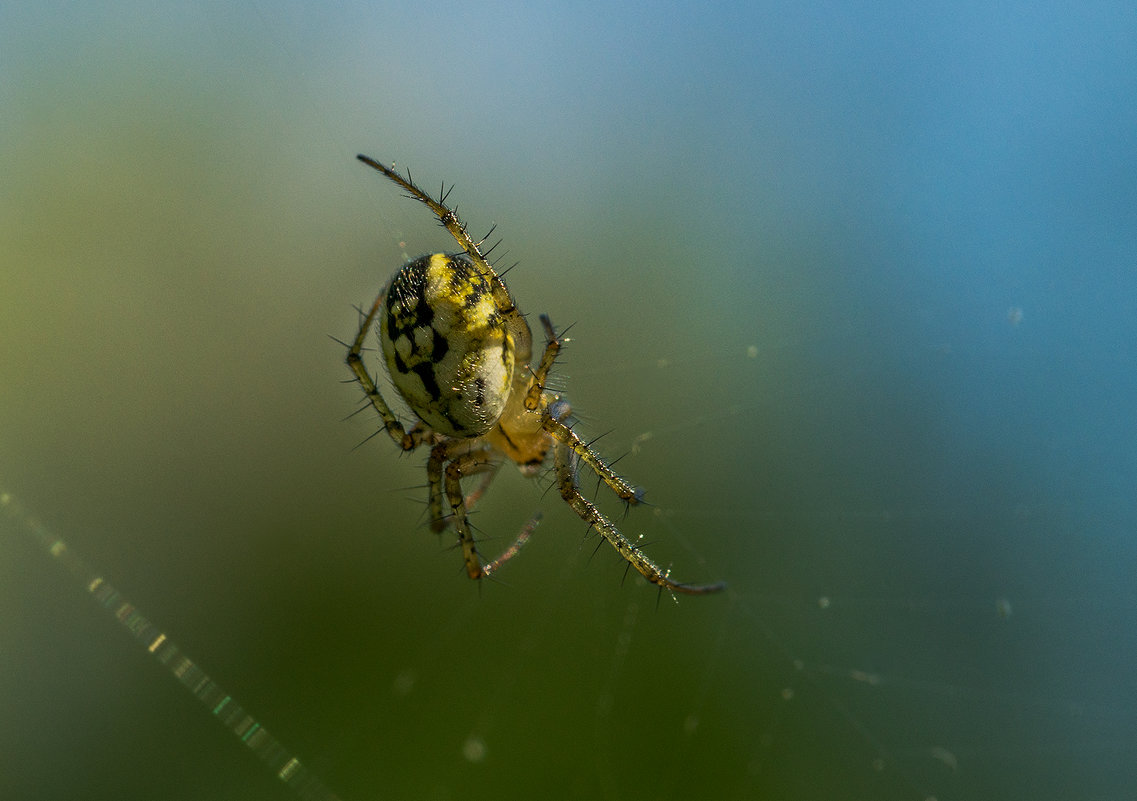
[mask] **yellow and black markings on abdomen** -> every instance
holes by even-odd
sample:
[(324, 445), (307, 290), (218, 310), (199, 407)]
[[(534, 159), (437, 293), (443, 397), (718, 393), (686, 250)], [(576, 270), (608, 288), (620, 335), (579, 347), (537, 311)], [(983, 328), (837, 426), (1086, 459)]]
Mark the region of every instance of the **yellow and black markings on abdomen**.
[(412, 410), (427, 426), (444, 435), (464, 438), (484, 434), (502, 414), (509, 394), (514, 366), (514, 343), (494, 302), (494, 284), (501, 281), (494, 273), (483, 274), (463, 255), (432, 254), (415, 260), (404, 266), (391, 281), (384, 299), (384, 319), (379, 322), (381, 344), (393, 382)]

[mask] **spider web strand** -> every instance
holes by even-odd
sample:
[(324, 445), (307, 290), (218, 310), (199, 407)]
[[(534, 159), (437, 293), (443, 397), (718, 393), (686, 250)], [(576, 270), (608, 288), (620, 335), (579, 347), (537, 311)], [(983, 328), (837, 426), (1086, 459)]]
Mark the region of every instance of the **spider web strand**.
[(272, 770), (279, 779), (305, 801), (341, 801), (338, 797), (230, 694), (218, 684), (188, 656), (162, 631), (100, 575), (94, 571), (64, 542), (32, 515), (10, 494), (0, 491), (0, 513), (37, 542), (89, 593), (98, 605), (106, 611), (175, 679), (265, 764)]

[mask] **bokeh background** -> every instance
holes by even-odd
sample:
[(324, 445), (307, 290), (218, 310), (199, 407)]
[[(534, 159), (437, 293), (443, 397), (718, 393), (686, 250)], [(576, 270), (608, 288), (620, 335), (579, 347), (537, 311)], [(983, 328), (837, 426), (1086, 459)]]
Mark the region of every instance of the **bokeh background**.
[[(43, 3), (0, 6), (0, 490), (16, 494), (346, 800), (483, 798), (1114, 799), (1131, 793), (1137, 771), (1134, 615), (1137, 363), (1137, 13), (1131, 3), (220, 3)], [(535, 538), (495, 583), (469, 583), (456, 553), (424, 527), (423, 456), (400, 457), (374, 432), (341, 360), (357, 314), (407, 256), (454, 247), (427, 212), (353, 159), (357, 151), (407, 167), (429, 189), (445, 180), (474, 234), (496, 222), (521, 308), (575, 327), (558, 374), (588, 433), (653, 502), (620, 520), (684, 581), (728, 580), (725, 596), (669, 601), (633, 579), (541, 481), (503, 471), (475, 520), (502, 547), (536, 509), (546, 514)], [(287, 799), (293, 796), (17, 526), (0, 525), (0, 797), (7, 799)]]

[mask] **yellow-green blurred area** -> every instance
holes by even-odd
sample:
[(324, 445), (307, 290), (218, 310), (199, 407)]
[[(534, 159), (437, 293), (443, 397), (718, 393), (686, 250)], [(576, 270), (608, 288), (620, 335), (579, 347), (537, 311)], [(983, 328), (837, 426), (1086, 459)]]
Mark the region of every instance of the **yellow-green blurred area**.
[[(13, 493), (155, 622), (346, 801), (377, 799), (1115, 799), (1133, 787), (1135, 493), (1133, 398), (1137, 391), (1137, 122), (1134, 11), (1123, 3), (929, 7), (898, 3), (238, 4), (7, 4), (0, 11), (0, 489)], [(728, 581), (721, 597), (658, 599), (561, 501), (548, 476), (528, 481), (507, 466), (473, 515), (488, 554), (505, 547), (538, 509), (545, 519), (521, 554), (481, 587), (465, 578), (459, 552), (426, 526), (425, 453), (402, 455), (383, 437), (342, 361), (359, 316), (406, 258), (456, 247), (427, 210), (355, 160), (356, 152), (394, 163), (432, 193), (444, 182), (475, 238), (496, 223), (509, 285), (523, 311), (571, 328), (556, 380), (580, 417), (578, 430), (645, 492), (650, 505), (627, 512), (586, 479), (585, 490), (680, 581)], [(20, 529), (0, 520), (0, 799), (285, 799), (294, 797)]]

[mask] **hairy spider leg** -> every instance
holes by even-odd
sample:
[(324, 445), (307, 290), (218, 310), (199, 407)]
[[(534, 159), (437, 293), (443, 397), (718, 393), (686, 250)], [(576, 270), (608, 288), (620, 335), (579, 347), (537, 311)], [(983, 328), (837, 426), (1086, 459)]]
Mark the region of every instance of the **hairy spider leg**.
[[(489, 445), (476, 439), (477, 445), (471, 448), (471, 441), (447, 440), (437, 444), (432, 448), (427, 463), (430, 523), (433, 532), (442, 532), (452, 519), (452, 512), (445, 511), (443, 499), (446, 495), (443, 486), (444, 472), (448, 464), (465, 457), (462, 477), (486, 473), (478, 488), (463, 498), (463, 511), (469, 512), (491, 483), (503, 461), (501, 458), (494, 458), (494, 451)], [(450, 506), (448, 497), (446, 507)]]
[[(473, 578), (487, 577), (515, 556), (529, 539), (541, 520), (542, 514), (538, 511), (528, 520), (512, 543), (494, 561), (482, 563), (471, 532), (468, 538), (474, 549), (479, 568), (477, 576), (470, 572), (466, 540), (461, 531), (469, 531), (468, 514), (487, 490), (504, 462), (503, 458), (494, 458), (495, 450), (487, 445), (452, 458), (448, 457), (447, 450), (463, 443), (451, 442), (437, 444), (432, 450), (428, 463), (428, 477), (430, 484), (430, 501), (431, 529), (436, 532), (441, 532), (453, 521), (459, 534), (459, 543), (462, 548), (468, 574)], [(443, 513), (443, 496), (451, 503), (449, 492), (444, 493), (443, 482), (446, 469), (459, 461), (459, 479), (480, 473), (484, 474), (478, 486), (464, 497), (460, 512), (453, 511), (448, 515)]]
[(546, 419), (545, 429), (555, 438), (554, 463), (559, 490), (562, 497), (586, 523), (597, 530), (620, 554), (630, 564), (651, 583), (674, 592), (695, 595), (715, 593), (725, 588), (724, 582), (702, 585), (680, 583), (669, 579), (669, 571), (663, 571), (643, 553), (640, 547), (627, 539), (612, 522), (580, 493), (574, 456), (586, 464), (610, 487), (609, 476), (628, 487), (627, 483), (614, 475), (562, 420), (568, 413), (568, 406), (558, 403)]
[(524, 401), (524, 408), (529, 411), (534, 411), (539, 408), (546, 385), (548, 375), (561, 349), (561, 341), (557, 336), (548, 314), (541, 314), (540, 319), (546, 335), (546, 347), (538, 366), (532, 373), (532, 381)]
[(593, 450), (564, 421), (570, 413), (569, 403), (559, 399), (550, 413), (542, 421), (543, 427), (561, 447), (571, 452), (578, 461), (585, 464), (623, 501), (631, 505), (639, 504), (642, 500), (642, 492), (619, 475)]
[(452, 513), (449, 520), (453, 522), (468, 576), (472, 579), (480, 579), (488, 576), (517, 554), (535, 529), (541, 515), (536, 515), (525, 525), (517, 538), (500, 556), (488, 563), (483, 562), (477, 548), (477, 543), (470, 529), (467, 516), (467, 504), (461, 488), (461, 478), (465, 475), (470, 475), (489, 469), (496, 469), (487, 464), (485, 452), (478, 451), (470, 453), (460, 453), (446, 462), (443, 474), (445, 494)]
[[(548, 315), (542, 314), (540, 318), (547, 340), (546, 348), (537, 369), (533, 372), (532, 385), (525, 400), (526, 409), (537, 409), (542, 397), (551, 402), (542, 419), (542, 426), (546, 432), (555, 437), (562, 431), (561, 436), (579, 460), (587, 464), (620, 499), (633, 506), (641, 502), (642, 496), (639, 490), (617, 474), (585, 443), (580, 439), (564, 421), (568, 419), (571, 412), (568, 402), (562, 399), (553, 399), (543, 394), (547, 377), (562, 346)], [(530, 400), (534, 398), (538, 399), (531, 407)]]
[(445, 205), (446, 193), (442, 193), (437, 200), (428, 195), (410, 180), (404, 177), (396, 171), (360, 153), (356, 159), (380, 172), (408, 192), (410, 196), (426, 205), (439, 219), (441, 223), (462, 247), (478, 268), (484, 272), (491, 268), (477, 245), (467, 233), (466, 227), (461, 221), (456, 212)]

